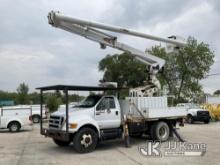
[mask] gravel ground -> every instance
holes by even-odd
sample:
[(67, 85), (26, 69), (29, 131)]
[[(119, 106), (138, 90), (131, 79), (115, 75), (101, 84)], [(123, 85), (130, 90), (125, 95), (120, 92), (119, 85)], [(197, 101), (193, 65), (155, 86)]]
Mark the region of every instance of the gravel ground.
[[(179, 131), (188, 142), (201, 143), (205, 143), (207, 147), (205, 155), (197, 157), (193, 156), (189, 157), (179, 156), (166, 157), (168, 156), (156, 157), (148, 157), (141, 155), (138, 149), (141, 146), (145, 146), (147, 139), (145, 138), (131, 139), (132, 146), (129, 148), (125, 148), (123, 141), (120, 140), (104, 142), (100, 143), (94, 152), (87, 154), (79, 154), (74, 151), (73, 146), (61, 147), (56, 146), (50, 138), (46, 138), (39, 134), (39, 125), (33, 125), (30, 129), (24, 130), (18, 133), (10, 133), (6, 130), (0, 130), (0, 165), (49, 165), (60, 164), (64, 165), (75, 164), (79, 165), (84, 164), (98, 165), (101, 164), (106, 165), (110, 164), (115, 165), (119, 164), (136, 165), (147, 164), (151, 165), (162, 164), (173, 164), (179, 165), (183, 164), (186, 165), (190, 164), (197, 165), (212, 165), (220, 165), (220, 122), (214, 122), (216, 123), (204, 124), (198, 124), (200, 123), (189, 125), (187, 124), (182, 128)], [(165, 147), (168, 143), (163, 143), (161, 147), (161, 152), (165, 151)], [(174, 138), (169, 141), (174, 141)]]

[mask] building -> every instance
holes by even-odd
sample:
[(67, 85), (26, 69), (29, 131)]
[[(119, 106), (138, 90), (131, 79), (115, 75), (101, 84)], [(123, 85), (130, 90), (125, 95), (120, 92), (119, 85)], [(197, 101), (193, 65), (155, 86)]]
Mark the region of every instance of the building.
[(14, 105), (14, 101), (12, 100), (0, 100), (0, 107), (5, 106), (13, 106)]
[(207, 95), (206, 98), (206, 103), (211, 104), (220, 104), (220, 95)]

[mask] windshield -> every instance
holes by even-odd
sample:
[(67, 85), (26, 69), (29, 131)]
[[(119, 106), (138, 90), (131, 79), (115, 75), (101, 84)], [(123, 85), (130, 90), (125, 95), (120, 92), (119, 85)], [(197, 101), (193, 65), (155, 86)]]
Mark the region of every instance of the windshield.
[(90, 96), (89, 96), (77, 105), (74, 107), (78, 107), (87, 108), (95, 106), (97, 102), (101, 99), (102, 96), (98, 95), (92, 95)]

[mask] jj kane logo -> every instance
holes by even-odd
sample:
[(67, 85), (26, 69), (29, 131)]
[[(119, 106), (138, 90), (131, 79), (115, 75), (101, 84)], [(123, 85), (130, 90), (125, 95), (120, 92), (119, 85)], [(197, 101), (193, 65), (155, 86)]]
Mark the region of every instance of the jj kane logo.
[(171, 142), (163, 143), (163, 149), (160, 142), (156, 142), (148, 141), (145, 146), (140, 146), (139, 149), (140, 154), (144, 156), (151, 157), (171, 156), (204, 156), (206, 152), (206, 144), (202, 143), (197, 143), (179, 142)]

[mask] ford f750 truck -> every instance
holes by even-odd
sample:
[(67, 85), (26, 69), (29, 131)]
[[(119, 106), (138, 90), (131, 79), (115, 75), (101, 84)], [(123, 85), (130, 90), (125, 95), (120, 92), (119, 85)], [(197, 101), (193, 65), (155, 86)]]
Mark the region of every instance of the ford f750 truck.
[(68, 101), (68, 90), (87, 91), (104, 91), (113, 90), (117, 92), (118, 88), (97, 87), (77, 86), (56, 85), (53, 86), (37, 88), (41, 90), (41, 100), (43, 103), (43, 92), (47, 90), (59, 90), (64, 91), (66, 98), (66, 108), (61, 108), (57, 111), (49, 115), (50, 116), (48, 125), (43, 124), (41, 119), (41, 134), (52, 138), (55, 143), (59, 146), (66, 146), (72, 143), (77, 152), (84, 153), (93, 151), (96, 147), (99, 141), (121, 138), (125, 140), (127, 147), (129, 144), (129, 136), (140, 136), (144, 134), (149, 135), (152, 140), (162, 141), (166, 141), (172, 134), (177, 122), (182, 123), (182, 119), (186, 116), (186, 112), (185, 108), (169, 107), (167, 105), (167, 97), (127, 97), (126, 99), (120, 100), (114, 95), (109, 95), (104, 92), (100, 94), (90, 95), (76, 106), (69, 106)]

